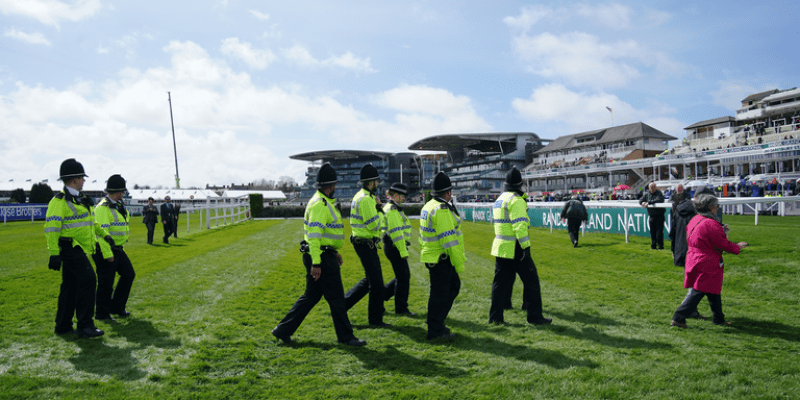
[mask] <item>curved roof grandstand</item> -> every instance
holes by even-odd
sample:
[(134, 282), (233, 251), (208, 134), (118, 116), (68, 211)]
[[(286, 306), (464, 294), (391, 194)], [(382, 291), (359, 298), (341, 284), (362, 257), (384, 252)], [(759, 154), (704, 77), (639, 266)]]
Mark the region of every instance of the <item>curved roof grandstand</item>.
[(380, 159), (388, 157), (394, 153), (373, 151), (365, 150), (323, 150), (321, 151), (314, 151), (288, 156), (292, 159), (312, 162), (317, 161), (330, 162), (334, 160), (341, 160), (363, 158), (369, 158), (373, 155), (375, 159)]
[(550, 139), (541, 139), (537, 134), (529, 132), (507, 132), (505, 133), (474, 133), (444, 134), (428, 137), (420, 140), (412, 144), (407, 148), (411, 150), (442, 151), (450, 152), (459, 151), (468, 148), (485, 152), (503, 152), (502, 143), (516, 146), (518, 139), (522, 137), (529, 139), (528, 142), (540, 145), (544, 142), (550, 142)]

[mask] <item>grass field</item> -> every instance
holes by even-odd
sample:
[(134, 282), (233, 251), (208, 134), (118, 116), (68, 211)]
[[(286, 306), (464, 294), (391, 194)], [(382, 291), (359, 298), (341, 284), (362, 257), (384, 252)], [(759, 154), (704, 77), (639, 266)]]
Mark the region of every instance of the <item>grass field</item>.
[[(517, 281), (513, 302), (517, 309), (506, 312), (508, 327), (487, 324), (494, 262), (488, 252), (493, 234), (490, 224), (464, 224), (468, 262), (460, 293), (446, 323), (458, 336), (451, 344), (425, 341), (428, 273), (418, 262), (418, 245), (412, 247), (410, 307), (417, 317), (395, 317), (393, 302), (386, 302), (388, 329), (368, 329), (366, 298), (348, 313), (359, 338), (369, 341), (367, 347), (355, 348), (337, 344), (326, 302), (320, 302), (294, 336), (298, 343), (287, 347), (269, 334), (304, 289), (304, 272), (297, 249), (302, 227), (301, 220), (252, 221), (185, 234), (185, 224), (171, 245), (146, 246), (144, 224), (133, 223), (131, 243), (126, 247), (137, 273), (129, 305), (132, 317), (113, 323), (96, 323), (107, 335), (96, 339), (63, 338), (52, 334), (60, 274), (48, 269), (42, 223), (16, 222), (0, 228), (0, 398), (206, 399), (271, 398), (529, 399), (542, 398), (585, 399), (800, 399), (800, 230), (798, 217), (760, 217), (760, 226), (754, 226), (752, 217), (726, 216), (733, 240), (752, 244), (740, 256), (726, 256), (727, 268), (723, 290), (723, 308), (733, 327), (717, 327), (709, 321), (688, 320), (689, 330), (669, 327), (670, 317), (685, 295), (682, 269), (672, 266), (670, 251), (649, 251), (649, 239), (608, 234), (588, 234), (574, 250), (565, 232), (532, 228), (533, 254), (541, 278), (545, 315), (555, 319), (552, 326), (528, 326), (520, 309), (522, 285)], [(345, 290), (363, 277), (363, 271), (350, 244), (343, 249)], [(385, 281), (392, 278), (391, 268), (381, 253)], [(699, 311), (711, 314), (705, 301)]]

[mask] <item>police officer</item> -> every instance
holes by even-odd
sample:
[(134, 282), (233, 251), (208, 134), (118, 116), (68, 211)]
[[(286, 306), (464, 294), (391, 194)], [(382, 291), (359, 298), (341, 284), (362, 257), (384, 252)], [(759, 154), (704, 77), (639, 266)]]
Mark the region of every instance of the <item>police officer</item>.
[(518, 273), (524, 286), (523, 295), (523, 303), (527, 305), (527, 322), (536, 325), (552, 323), (552, 319), (544, 318), (542, 314), (542, 304), (538, 274), (530, 253), (530, 241), (528, 231), (530, 223), (527, 211), (526, 195), (521, 191), (523, 181), (520, 173), (515, 167), (506, 174), (505, 191), (495, 202), (493, 206), (493, 222), (495, 233), (491, 254), (496, 257), (494, 280), (492, 286), (492, 300), (489, 318), (490, 323), (504, 323), (503, 310), (516, 275)]
[[(115, 314), (121, 317), (126, 317), (130, 315), (126, 308), (135, 273), (130, 260), (123, 248), (129, 237), (129, 215), (124, 206), (122, 198), (126, 190), (125, 181), (120, 175), (113, 175), (108, 179), (106, 191), (107, 196), (100, 201), (95, 210), (95, 220), (112, 236), (113, 244), (99, 239), (93, 257), (97, 270), (98, 284), (96, 298), (96, 310), (95, 319), (113, 321), (111, 314)], [(116, 273), (120, 276), (115, 290), (114, 283)]]
[(430, 272), (430, 292), (427, 319), (428, 330), (426, 338), (430, 340), (438, 338), (450, 340), (456, 336), (445, 326), (444, 322), (460, 290), (461, 282), (458, 274), (463, 272), (466, 259), (460, 224), (461, 220), (457, 211), (451, 203), (452, 195), (451, 191), (452, 187), (449, 177), (440, 171), (434, 178), (433, 185), (433, 198), (425, 204), (421, 212), (420, 229), (420, 258)]
[(317, 176), (316, 192), (307, 205), (304, 217), (304, 240), (301, 244), (302, 259), (306, 269), (306, 292), (300, 296), (286, 316), (271, 332), (277, 338), (288, 344), (294, 341), (291, 337), (311, 310), (319, 301), (324, 296), (329, 305), (338, 342), (353, 346), (365, 346), (366, 341), (355, 338), (347, 313), (340, 270), (343, 261), (337, 250), (341, 248), (344, 240), (344, 226), (333, 197), (338, 179), (334, 169), (327, 163), (321, 167)]
[(388, 203), (382, 208), (386, 218), (386, 231), (383, 237), (383, 245), (384, 253), (391, 264), (396, 277), (390, 281), (384, 289), (385, 301), (395, 297), (395, 313), (412, 316), (417, 315), (408, 309), (408, 301), (410, 282), (410, 273), (408, 261), (408, 251), (407, 247), (410, 243), (411, 233), (411, 226), (408, 218), (404, 212), (402, 206), (408, 192), (407, 186), (401, 183), (393, 183), (387, 191)]
[[(44, 228), (50, 259), (48, 265), (49, 269), (62, 272), (62, 279), (55, 322), (55, 334), (74, 333), (80, 337), (93, 337), (102, 336), (105, 332), (95, 327), (93, 317), (95, 304), (96, 274), (87, 256), (95, 253), (96, 235), (107, 241), (112, 241), (110, 235), (95, 222), (93, 212), (93, 203), (91, 199), (80, 192), (87, 176), (81, 163), (77, 162), (73, 157), (62, 162), (60, 169), (60, 178), (65, 184), (64, 189), (53, 197), (48, 205)], [(77, 330), (73, 330), (72, 323), (73, 316), (77, 316)]]
[(379, 175), (377, 169), (369, 163), (360, 169), (360, 181), (363, 187), (352, 199), (350, 213), (350, 223), (352, 231), (351, 241), (365, 271), (365, 277), (353, 286), (345, 295), (347, 310), (351, 308), (369, 293), (368, 314), (368, 323), (374, 327), (387, 327), (392, 325), (383, 321), (384, 305), (384, 286), (379, 255), (377, 251), (382, 233), (383, 216), (380, 201), (375, 194), (379, 181)]

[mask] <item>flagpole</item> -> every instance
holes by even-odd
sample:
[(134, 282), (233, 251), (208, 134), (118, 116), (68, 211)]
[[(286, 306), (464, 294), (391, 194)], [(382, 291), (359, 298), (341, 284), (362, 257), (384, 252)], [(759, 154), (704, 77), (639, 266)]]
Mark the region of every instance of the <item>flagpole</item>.
[(180, 189), (180, 180), (178, 170), (178, 164), (175, 135), (173, 115), (171, 101), (171, 95), (168, 91), (168, 102), (169, 100), (170, 113), (172, 129), (173, 143), (175, 160), (176, 172), (175, 176), (176, 182), (176, 188)]

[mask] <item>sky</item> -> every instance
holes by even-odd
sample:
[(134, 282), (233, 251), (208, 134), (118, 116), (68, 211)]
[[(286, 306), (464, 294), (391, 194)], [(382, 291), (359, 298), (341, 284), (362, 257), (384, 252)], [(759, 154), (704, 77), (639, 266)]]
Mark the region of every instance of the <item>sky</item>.
[(683, 128), (697, 122), (734, 114), (744, 96), (761, 91), (800, 87), (798, 1), (731, 2), (619, 1), (603, 2), (525, 1), (212, 1), (0, 0), (0, 182), (48, 179), (53, 188), (62, 160), (76, 157), (93, 181), (121, 173), (129, 185), (175, 187), (175, 163), (168, 91), (171, 97), (181, 188), (281, 179), (285, 175), (302, 183), (308, 163), (289, 159), (290, 155), (312, 151), (349, 149), (400, 152), (419, 139), (439, 134), (485, 132), (533, 132), (545, 139), (639, 121), (679, 138), (686, 136)]

